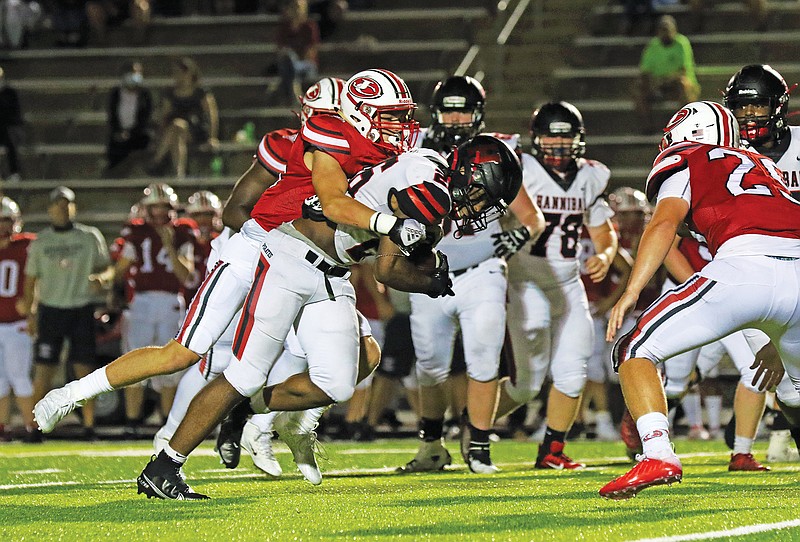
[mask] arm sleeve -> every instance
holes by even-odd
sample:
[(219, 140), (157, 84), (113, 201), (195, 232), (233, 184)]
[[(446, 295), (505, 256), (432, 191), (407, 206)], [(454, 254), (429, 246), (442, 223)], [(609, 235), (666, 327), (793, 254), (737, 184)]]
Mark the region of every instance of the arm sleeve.
[(656, 201), (660, 201), (665, 198), (676, 197), (683, 199), (691, 206), (691, 188), (688, 168), (676, 172), (661, 183)]

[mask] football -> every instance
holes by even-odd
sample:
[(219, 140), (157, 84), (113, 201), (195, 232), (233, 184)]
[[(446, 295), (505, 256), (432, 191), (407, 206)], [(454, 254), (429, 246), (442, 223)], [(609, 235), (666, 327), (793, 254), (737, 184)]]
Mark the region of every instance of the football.
[(411, 258), (417, 268), (426, 273), (432, 273), (437, 267), (438, 263), (438, 259), (436, 256), (435, 251), (431, 250), (427, 250), (419, 254), (415, 253)]

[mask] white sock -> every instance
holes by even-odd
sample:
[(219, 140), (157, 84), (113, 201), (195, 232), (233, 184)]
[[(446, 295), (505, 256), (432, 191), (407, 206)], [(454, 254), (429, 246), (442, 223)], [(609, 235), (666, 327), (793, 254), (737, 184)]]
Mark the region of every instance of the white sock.
[(79, 396), (75, 398), (78, 400), (84, 400), (91, 399), (103, 393), (111, 391), (114, 389), (109, 383), (104, 366), (77, 381), (76, 391)]
[(675, 456), (669, 438), (669, 426), (667, 418), (664, 414), (657, 412), (651, 412), (640, 417), (636, 422), (637, 428), (641, 437), (643, 448), (643, 453), (648, 457), (659, 459)]
[(597, 426), (609, 427), (613, 427), (612, 420), (610, 412), (606, 411), (597, 411), (595, 414), (595, 421)]
[(193, 366), (184, 374), (179, 383), (175, 395), (174, 400), (166, 421), (162, 429), (162, 436), (170, 437), (174, 434), (184, 417), (193, 398), (207, 383), (197, 366)]
[(706, 396), (704, 399), (708, 421), (708, 429), (713, 432), (718, 432), (721, 427), (722, 395), (713, 395), (711, 396)]
[(182, 466), (187, 460), (187, 456), (181, 454), (173, 449), (168, 443), (164, 446), (163, 452), (174, 461)]
[(747, 454), (751, 453), (754, 440), (749, 438), (736, 435), (734, 441), (733, 454)]
[(302, 415), (299, 420), (300, 429), (301, 433), (308, 433), (316, 429), (319, 420), (325, 411), (330, 407), (325, 406), (306, 410), (302, 412)]
[(702, 426), (701, 396), (697, 393), (688, 393), (681, 401), (686, 418), (687, 421), (690, 427)]
[(278, 412), (271, 412), (267, 414), (257, 414), (252, 416), (249, 421), (253, 424), (257, 426), (262, 433), (271, 432), (273, 428), (273, 422), (275, 417), (277, 416)]
[(263, 390), (261, 390), (250, 398), (250, 405), (252, 410), (257, 414), (266, 414), (272, 411), (267, 407), (263, 394)]

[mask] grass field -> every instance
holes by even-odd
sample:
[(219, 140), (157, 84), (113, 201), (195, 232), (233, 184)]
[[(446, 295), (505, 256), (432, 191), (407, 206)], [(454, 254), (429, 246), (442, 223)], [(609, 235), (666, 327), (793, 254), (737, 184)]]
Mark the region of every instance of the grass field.
[[(370, 444), (334, 443), (323, 446), (329, 459), (321, 461), (324, 483), (316, 488), (303, 480), (295, 469), (287, 449), (279, 443), (276, 448), (285, 472), (282, 480), (270, 480), (256, 470), (246, 455), (237, 471), (222, 470), (208, 441), (192, 456), (185, 470), (192, 487), (213, 497), (211, 501), (187, 502), (149, 500), (136, 493), (134, 480), (148, 460), (150, 450), (146, 442), (86, 443), (49, 441), (42, 445), (0, 445), (0, 541), (158, 540), (279, 540), (584, 540), (588, 541), (653, 539), (676, 540), (722, 539), (779, 541), (800, 540), (800, 464), (775, 465), (771, 473), (727, 473), (728, 452), (722, 443), (677, 442), (684, 464), (684, 483), (650, 489), (630, 501), (614, 502), (599, 498), (596, 491), (608, 480), (625, 472), (631, 464), (623, 458), (621, 444), (578, 442), (569, 444), (569, 454), (590, 464), (586, 471), (574, 472), (532, 470), (530, 460), (536, 444), (503, 441), (493, 446), (493, 458), (502, 468), (500, 475), (482, 476), (469, 473), (457, 457), (457, 445), (448, 443), (455, 464), (448, 472), (399, 476), (391, 471), (412, 457), (417, 446), (414, 440), (388, 440)], [(741, 532), (729, 530), (760, 525)]]

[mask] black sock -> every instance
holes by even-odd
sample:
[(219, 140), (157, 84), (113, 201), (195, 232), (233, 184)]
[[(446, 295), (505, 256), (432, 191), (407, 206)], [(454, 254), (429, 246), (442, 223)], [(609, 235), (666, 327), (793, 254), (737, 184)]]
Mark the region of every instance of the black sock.
[(552, 442), (558, 442), (563, 443), (565, 439), (566, 432), (558, 431), (552, 429), (551, 427), (547, 426), (544, 438), (541, 449), (543, 452), (543, 456), (550, 452)]
[(680, 399), (678, 398), (668, 398), (667, 401), (667, 407), (668, 413), (671, 412), (677, 408), (680, 404)]
[(777, 412), (773, 419), (773, 422), (771, 428), (773, 430), (781, 430), (792, 429), (788, 421), (782, 412)]
[(800, 427), (793, 427), (795, 428), (790, 428), (790, 433), (795, 442), (798, 451), (800, 451)]
[(441, 439), (443, 431), (444, 419), (431, 419), (423, 417), (420, 422), (419, 438), (426, 442), (432, 442)]
[(483, 446), (488, 445), (489, 441), (489, 430), (484, 430), (476, 428), (470, 423), (470, 448), (474, 447), (471, 445), (476, 445), (475, 447)]

